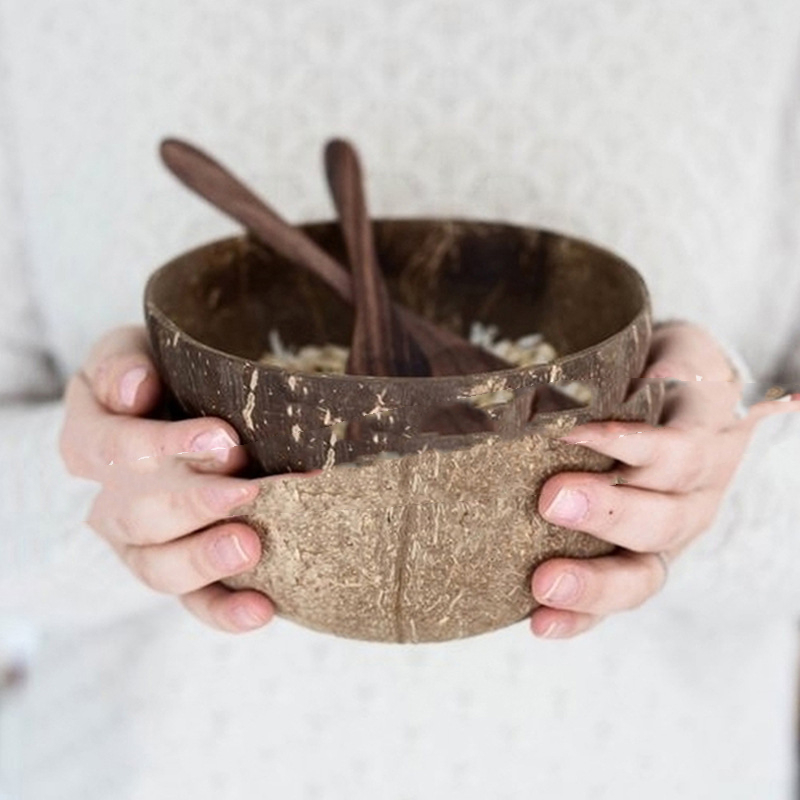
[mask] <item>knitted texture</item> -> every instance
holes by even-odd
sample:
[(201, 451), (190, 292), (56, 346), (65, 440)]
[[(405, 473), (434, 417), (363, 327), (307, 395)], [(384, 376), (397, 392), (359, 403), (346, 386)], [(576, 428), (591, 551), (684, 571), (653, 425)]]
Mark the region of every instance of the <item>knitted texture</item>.
[(321, 168), (321, 142), (331, 134), (350, 136), (362, 148), (375, 215), (461, 215), (544, 226), (594, 240), (631, 260), (650, 284), (656, 317), (698, 320), (741, 353), (756, 379), (800, 380), (800, 225), (800, 7), (795, 0), (607, 0), (434, 0), (237, 0), (119, 0), (115, 3), (0, 0), (0, 398), (0, 435), (5, 455), (0, 471), (0, 614), (26, 617), (43, 636), (26, 686), (0, 699), (0, 784), (16, 800), (216, 800), (248, 797), (315, 798), (616, 798), (753, 800), (791, 797), (797, 616), (800, 609), (798, 418), (771, 419), (761, 427), (712, 530), (674, 564), (667, 589), (640, 610), (613, 618), (573, 642), (537, 642), (522, 624), (482, 637), (440, 645), (388, 646), (338, 640), (280, 621), (259, 633), (231, 638), (200, 627), (173, 599), (153, 595), (128, 576), (113, 553), (83, 526), (92, 491), (67, 477), (57, 459), (58, 383), (80, 366), (94, 341), (113, 325), (140, 321), (143, 283), (152, 269), (186, 248), (233, 231), (231, 224), (181, 189), (156, 162), (156, 142), (167, 133), (191, 138), (228, 161), (292, 221), (332, 217)]

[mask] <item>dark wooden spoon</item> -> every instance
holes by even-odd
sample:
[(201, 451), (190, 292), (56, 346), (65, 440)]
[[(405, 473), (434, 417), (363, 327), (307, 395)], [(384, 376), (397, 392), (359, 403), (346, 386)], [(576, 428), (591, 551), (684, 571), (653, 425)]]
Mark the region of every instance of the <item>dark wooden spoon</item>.
[[(161, 158), (169, 170), (184, 184), (224, 213), (240, 223), (257, 239), (288, 260), (309, 270), (326, 282), (346, 301), (353, 302), (354, 296), (351, 277), (347, 270), (302, 231), (284, 220), (228, 170), (208, 155), (192, 145), (176, 139), (165, 139), (160, 146)], [(487, 351), (399, 305), (395, 305), (396, 313), (428, 359), (432, 375), (472, 374), (511, 368), (510, 364)]]
[(426, 376), (432, 374), (428, 359), (396, 313), (379, 265), (366, 198), (363, 176), (357, 152), (349, 142), (341, 139), (333, 139), (326, 144), (324, 155), (326, 174), (339, 219), (349, 258), (353, 283), (355, 318), (350, 350), (346, 370), (348, 374), (384, 376)]

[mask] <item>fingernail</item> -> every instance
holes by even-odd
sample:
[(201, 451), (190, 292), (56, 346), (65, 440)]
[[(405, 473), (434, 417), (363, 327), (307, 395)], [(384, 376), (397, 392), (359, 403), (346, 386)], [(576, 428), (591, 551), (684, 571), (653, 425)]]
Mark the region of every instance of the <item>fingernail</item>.
[(137, 393), (139, 388), (147, 377), (148, 372), (145, 367), (140, 366), (132, 369), (125, 373), (120, 380), (119, 387), (119, 397), (121, 402), (125, 407), (132, 408), (135, 403)]
[(582, 445), (589, 444), (591, 440), (587, 437), (579, 433), (572, 433), (572, 432), (563, 436), (559, 437), (559, 441), (571, 444), (578, 444)]
[(223, 462), (226, 460), (230, 450), (238, 444), (224, 429), (218, 429), (202, 432), (191, 441), (190, 448), (190, 452), (208, 452), (212, 453), (215, 459)]
[(238, 628), (245, 630), (261, 627), (264, 623), (263, 617), (252, 610), (247, 604), (235, 605), (230, 612), (234, 622)]
[(541, 638), (558, 638), (567, 632), (566, 627), (563, 623), (556, 621), (552, 621), (548, 627), (540, 634), (539, 634)]
[(244, 549), (238, 537), (234, 535), (226, 535), (217, 539), (213, 546), (214, 553), (216, 560), (222, 569), (232, 572), (239, 569), (250, 562), (250, 557)]
[(212, 486), (204, 487), (203, 492), (204, 498), (212, 510), (222, 513), (228, 513), (237, 506), (247, 502), (253, 499), (257, 493), (258, 489), (256, 485), (252, 484), (244, 484), (246, 485), (224, 487)]
[(574, 601), (577, 597), (579, 593), (580, 585), (576, 576), (570, 572), (563, 572), (546, 591), (543, 596), (544, 603), (555, 603), (561, 605)]
[(567, 525), (579, 522), (585, 518), (589, 510), (589, 499), (582, 491), (562, 488), (544, 511), (543, 515), (549, 520), (557, 524)]

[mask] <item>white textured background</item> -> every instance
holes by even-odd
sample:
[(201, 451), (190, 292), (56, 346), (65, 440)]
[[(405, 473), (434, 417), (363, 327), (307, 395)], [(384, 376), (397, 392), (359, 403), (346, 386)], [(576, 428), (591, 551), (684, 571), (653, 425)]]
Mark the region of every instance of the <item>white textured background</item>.
[[(0, 293), (0, 333), (21, 343), (0, 365), (4, 386), (47, 386), (32, 354), (48, 353), (62, 377), (78, 367), (92, 342), (111, 325), (139, 320), (142, 283), (153, 268), (180, 250), (233, 229), (163, 173), (154, 152), (162, 134), (186, 135), (231, 163), (293, 220), (331, 216), (320, 165), (321, 142), (332, 133), (351, 135), (364, 151), (374, 212), (390, 215), (459, 214), (545, 225), (591, 238), (626, 255), (648, 278), (658, 315), (699, 319), (741, 350), (758, 376), (776, 370), (800, 308), (799, 8), (795, 0), (499, 0), (480, 2), (121, 0), (0, 0), (0, 261), (5, 281), (34, 286), (35, 315), (21, 292)], [(170, 601), (140, 590), (89, 532), (63, 522), (81, 519), (86, 497), (60, 476), (52, 449), (59, 414), (55, 408), (5, 413), (3, 439), (27, 468), (4, 467), (0, 501), (3, 545), (44, 556), (0, 580), (0, 609), (26, 615), (45, 631), (27, 691), (5, 699), (0, 717), (0, 775), (21, 800), (170, 800), (219, 798), (521, 798), (525, 797), (768, 800), (789, 797), (799, 587), (796, 486), (785, 479), (796, 463), (797, 427), (771, 422), (714, 532), (676, 569), (667, 591), (641, 611), (619, 617), (572, 643), (534, 642), (522, 626), (447, 646), (387, 647), (335, 640), (280, 622), (256, 635), (234, 639), (203, 630)]]

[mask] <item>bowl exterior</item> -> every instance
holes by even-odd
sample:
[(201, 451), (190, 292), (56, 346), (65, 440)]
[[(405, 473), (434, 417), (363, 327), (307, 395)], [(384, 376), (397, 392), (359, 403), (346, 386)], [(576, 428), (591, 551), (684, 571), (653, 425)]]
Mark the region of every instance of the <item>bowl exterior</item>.
[[(271, 597), (279, 614), (313, 629), (346, 637), (388, 642), (431, 642), (471, 636), (509, 625), (529, 615), (535, 606), (530, 589), (530, 577), (537, 565), (552, 557), (591, 557), (607, 554), (615, 548), (591, 536), (547, 523), (536, 511), (540, 487), (549, 476), (562, 471), (608, 471), (613, 461), (582, 447), (557, 441), (578, 420), (572, 415), (564, 415), (540, 431), (518, 438), (494, 437), (467, 448), (449, 451), (433, 450), (392, 459), (378, 458), (367, 463), (344, 465), (303, 477), (262, 478), (260, 496), (243, 517), (262, 537), (263, 558), (252, 572), (225, 581), (232, 588), (256, 588)], [(617, 418), (655, 420), (661, 404), (660, 388), (648, 384), (618, 411)]]
[[(253, 571), (224, 581), (230, 588), (255, 588), (271, 597), (279, 614), (315, 630), (346, 637), (387, 642), (440, 641), (474, 635), (518, 622), (534, 609), (529, 580), (537, 565), (552, 557), (594, 557), (614, 549), (596, 538), (546, 523), (536, 511), (540, 488), (546, 479), (560, 471), (607, 471), (614, 462), (585, 448), (557, 440), (576, 424), (596, 419), (657, 421), (664, 393), (656, 383), (633, 388), (645, 364), (651, 333), (650, 305), (644, 285), (632, 284), (641, 293), (638, 313), (615, 335), (550, 364), (485, 374), (429, 379), (356, 378), (291, 372), (210, 347), (188, 333), (160, 305), (150, 282), (144, 304), (153, 350), (164, 380), (185, 415), (216, 415), (231, 423), (265, 474), (257, 501), (240, 513), (262, 538), (263, 556)], [(418, 433), (419, 422), (434, 409), (498, 393), (512, 399), (493, 408), (495, 432), (445, 436)], [(581, 381), (593, 387), (593, 401), (588, 407), (528, 416), (519, 412), (543, 384)], [(355, 452), (341, 434), (341, 425), (357, 420), (374, 424), (375, 435), (368, 448)], [(226, 240), (182, 256), (173, 263), (202, 265), (210, 252), (235, 253), (243, 240)], [(288, 472), (309, 472), (303, 477), (283, 475)]]

